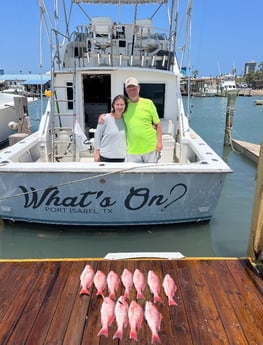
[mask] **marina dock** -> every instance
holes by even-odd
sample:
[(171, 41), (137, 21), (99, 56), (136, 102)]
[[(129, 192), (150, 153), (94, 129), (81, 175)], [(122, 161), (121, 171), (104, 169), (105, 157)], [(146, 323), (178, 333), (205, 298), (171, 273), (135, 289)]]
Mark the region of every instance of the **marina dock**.
[[(80, 295), (80, 275), (86, 263), (90, 264), (94, 270), (103, 270), (106, 274), (112, 269), (120, 276), (125, 267), (133, 272), (138, 267), (147, 276), (148, 270), (154, 270), (161, 280), (167, 272), (174, 278), (177, 288), (174, 298), (178, 306), (169, 306), (162, 288), (160, 294), (163, 303), (155, 303), (163, 317), (159, 333), (161, 344), (169, 345), (178, 344), (186, 345), (223, 344), (246, 344), (263, 345), (263, 281), (254, 270), (248, 259), (230, 259), (185, 258), (177, 260), (157, 259), (131, 259), (119, 260), (89, 259), (0, 261), (0, 345), (45, 345), (49, 344), (64, 345), (130, 344), (151, 345), (151, 332), (144, 319), (141, 329), (138, 332), (138, 342), (129, 339), (129, 325), (124, 331), (123, 340), (112, 339), (117, 328), (115, 320), (109, 328), (109, 338), (97, 335), (101, 327), (100, 314), (102, 298), (97, 296), (95, 287), (91, 286), (90, 295)], [(145, 300), (138, 300), (143, 307), (146, 300), (154, 300), (148, 286), (144, 291)], [(130, 301), (137, 298), (134, 285), (130, 294)], [(121, 284), (116, 296), (123, 294), (124, 289)]]
[(251, 159), (253, 162), (257, 163), (259, 158), (260, 150), (260, 145), (255, 144), (244, 141), (233, 139), (232, 138), (232, 142), (234, 149), (243, 154), (247, 157)]

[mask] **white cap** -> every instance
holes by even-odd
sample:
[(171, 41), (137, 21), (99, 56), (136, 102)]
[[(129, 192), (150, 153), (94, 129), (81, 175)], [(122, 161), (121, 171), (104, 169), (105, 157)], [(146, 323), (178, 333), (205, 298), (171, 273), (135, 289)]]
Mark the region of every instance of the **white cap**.
[(126, 78), (125, 84), (125, 88), (126, 88), (131, 85), (134, 86), (139, 86), (139, 84), (137, 80), (138, 79), (136, 79), (132, 77), (131, 77), (127, 79)]

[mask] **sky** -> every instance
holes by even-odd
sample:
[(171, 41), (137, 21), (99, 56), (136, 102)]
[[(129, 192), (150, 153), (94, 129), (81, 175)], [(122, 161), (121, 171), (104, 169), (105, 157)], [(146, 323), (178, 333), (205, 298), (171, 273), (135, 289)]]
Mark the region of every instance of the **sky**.
[[(199, 76), (213, 76), (230, 73), (234, 67), (239, 75), (243, 75), (245, 63), (253, 60), (258, 64), (263, 61), (263, 29), (262, 24), (263, 0), (193, 0), (193, 6), (191, 64), (192, 71), (197, 70)], [(38, 0), (1, 0), (0, 23), (0, 68), (7, 74), (48, 72), (50, 68), (50, 55), (49, 50), (45, 48), (47, 41), (44, 34), (42, 41), (44, 45), (44, 50), (40, 54), (40, 14)], [(53, 4), (53, 0), (46, 0), (46, 4)], [(75, 24), (83, 24), (83, 16), (80, 23), (77, 23), (77, 15)], [(108, 11), (105, 15), (109, 15)]]

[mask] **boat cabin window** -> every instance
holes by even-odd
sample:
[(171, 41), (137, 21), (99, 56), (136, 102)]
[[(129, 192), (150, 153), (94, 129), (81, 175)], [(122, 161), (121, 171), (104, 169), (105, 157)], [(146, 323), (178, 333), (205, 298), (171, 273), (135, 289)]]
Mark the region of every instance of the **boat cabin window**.
[[(164, 118), (164, 112), (165, 92), (165, 84), (158, 83), (156, 84), (140, 83), (140, 96), (144, 98), (148, 98), (152, 100), (157, 108), (158, 114), (160, 118)], [(127, 96), (126, 92), (124, 86), (124, 92), (126, 96)]]

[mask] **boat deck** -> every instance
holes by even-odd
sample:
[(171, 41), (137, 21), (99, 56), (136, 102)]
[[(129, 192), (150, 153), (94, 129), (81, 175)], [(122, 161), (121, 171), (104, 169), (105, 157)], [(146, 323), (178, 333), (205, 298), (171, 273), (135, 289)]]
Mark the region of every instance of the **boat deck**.
[[(178, 302), (178, 306), (168, 306), (167, 299), (162, 288), (160, 295), (164, 303), (156, 304), (163, 317), (159, 334), (162, 344), (172, 345), (211, 344), (251, 344), (258, 345), (263, 344), (263, 281), (255, 272), (247, 259), (192, 259), (188, 258), (179, 260), (142, 259), (138, 260), (109, 260), (85, 259), (21, 261), (0, 261), (0, 345), (31, 345), (56, 344), (71, 345), (136, 344), (140, 345), (151, 344), (151, 333), (145, 321), (138, 333), (138, 342), (129, 339), (129, 325), (124, 331), (124, 336), (122, 340), (112, 339), (117, 327), (115, 321), (109, 328), (109, 337), (97, 336), (101, 326), (100, 317), (101, 297), (97, 297), (95, 286), (91, 290), (91, 295), (79, 295), (80, 287), (80, 275), (85, 265), (89, 263), (95, 271), (99, 269), (107, 273), (112, 269), (120, 275), (125, 267), (133, 271), (138, 268), (146, 274), (152, 268), (162, 279), (166, 273), (170, 273), (178, 287), (174, 298)], [(145, 290), (145, 300), (153, 300), (148, 285)], [(131, 300), (136, 297), (134, 286), (130, 294)], [(124, 287), (120, 286), (117, 295), (121, 295)], [(140, 299), (140, 304), (144, 305), (145, 301)]]

